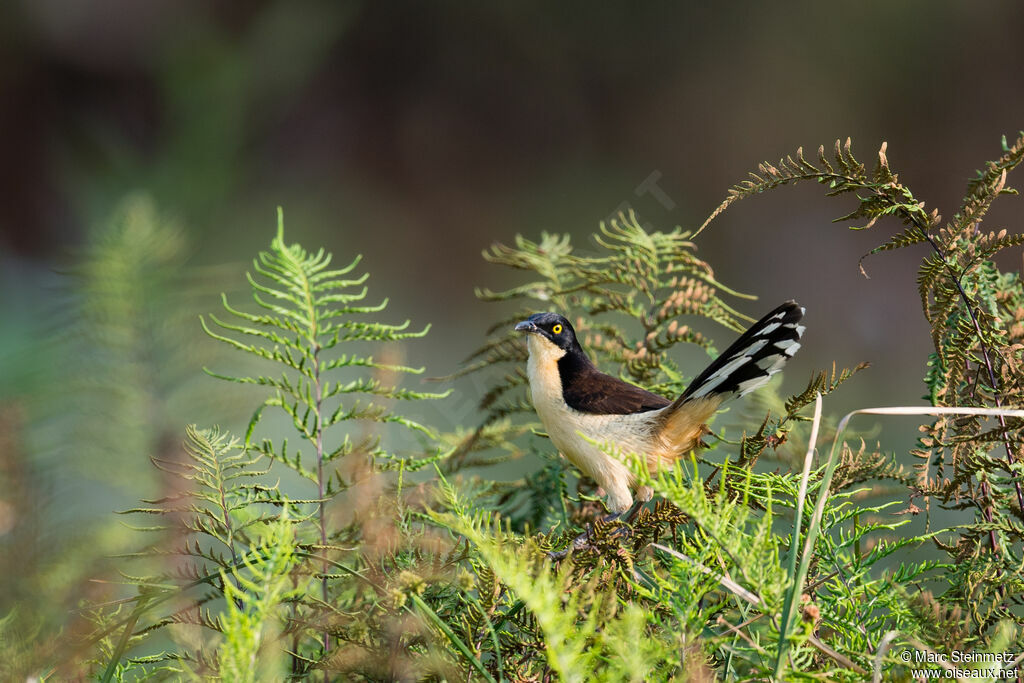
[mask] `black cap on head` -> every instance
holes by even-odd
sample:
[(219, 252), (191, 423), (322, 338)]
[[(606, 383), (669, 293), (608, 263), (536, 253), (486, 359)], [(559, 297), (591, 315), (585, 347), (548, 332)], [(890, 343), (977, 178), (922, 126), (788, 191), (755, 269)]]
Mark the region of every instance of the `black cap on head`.
[(564, 316), (551, 312), (532, 314), (528, 319), (518, 323), (514, 329), (520, 331), (539, 335), (546, 338), (559, 347), (568, 351), (574, 348), (579, 348), (574, 329)]

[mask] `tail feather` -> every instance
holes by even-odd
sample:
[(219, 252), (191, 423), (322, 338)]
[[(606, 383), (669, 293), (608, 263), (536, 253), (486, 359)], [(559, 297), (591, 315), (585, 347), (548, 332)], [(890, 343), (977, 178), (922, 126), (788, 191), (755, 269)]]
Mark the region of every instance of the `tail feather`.
[(648, 455), (649, 466), (655, 468), (701, 446), (701, 437), (709, 432), (706, 423), (724, 401), (741, 396), (765, 384), (800, 347), (800, 339), (805, 327), (799, 324), (805, 310), (794, 301), (789, 301), (770, 312), (746, 331), (696, 378), (683, 394), (661, 412), (661, 424), (656, 434), (656, 440)]
[(696, 399), (718, 397), (723, 400), (740, 397), (764, 385), (800, 349), (800, 340), (805, 328), (799, 324), (806, 310), (794, 301), (788, 301), (767, 314), (745, 332), (698, 376), (668, 410), (670, 412), (679, 405)]

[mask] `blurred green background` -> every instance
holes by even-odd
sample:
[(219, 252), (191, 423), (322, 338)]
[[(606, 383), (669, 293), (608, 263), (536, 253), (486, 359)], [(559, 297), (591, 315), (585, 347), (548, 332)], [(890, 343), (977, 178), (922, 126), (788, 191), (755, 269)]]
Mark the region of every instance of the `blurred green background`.
[[(217, 350), (198, 333), (198, 314), (217, 310), (222, 289), (242, 298), (246, 263), (273, 235), (276, 205), (284, 206), (288, 240), (333, 251), (341, 263), (361, 252), (373, 295), (391, 297), (390, 319), (434, 324), (429, 338), (406, 349), (407, 361), (444, 376), (481, 344), (498, 311), (474, 298), (473, 288), (519, 282), (479, 258), (486, 245), (546, 231), (573, 233), (582, 250), (599, 222), (627, 205), (654, 228), (696, 227), (756, 163), (851, 136), (858, 158), (869, 164), (884, 139), (892, 165), (919, 196), (946, 213), (955, 211), (972, 171), (999, 154), (999, 138), (1024, 128), (1024, 4), (1019, 2), (719, 3), (522, 3), (488, 6), (465, 3), (191, 2), (179, 0), (10, 0), (0, 5), (0, 393), (0, 539), (5, 607), (34, 593), (54, 605), (72, 606), (89, 592), (78, 580), (124, 539), (109, 524), (109, 511), (161, 489), (147, 457), (175, 449), (184, 423), (243, 425), (252, 407), (198, 372)], [(827, 200), (820, 187), (807, 184), (737, 204), (699, 237), (699, 248), (722, 282), (761, 298), (741, 310), (754, 317), (788, 297), (808, 307), (806, 345), (787, 371), (784, 390), (798, 390), (813, 369), (868, 360), (874, 365), (837, 396), (830, 409), (920, 402), (927, 334), (914, 283), (917, 254), (880, 255), (865, 261), (871, 280), (858, 273), (857, 261), (895, 226), (855, 233), (829, 221), (853, 209), (850, 199)], [(482, 387), (468, 382), (448, 401), (417, 416), (442, 428), (472, 423)], [(1011, 199), (995, 205), (989, 227), (1016, 229), (1021, 203)], [(139, 287), (107, 292), (103, 273), (128, 268)], [(133, 260), (131, 246), (109, 249), (113, 224), (146, 248)], [(153, 252), (147, 230), (156, 225), (162, 246)], [(905, 453), (910, 437), (888, 445)]]

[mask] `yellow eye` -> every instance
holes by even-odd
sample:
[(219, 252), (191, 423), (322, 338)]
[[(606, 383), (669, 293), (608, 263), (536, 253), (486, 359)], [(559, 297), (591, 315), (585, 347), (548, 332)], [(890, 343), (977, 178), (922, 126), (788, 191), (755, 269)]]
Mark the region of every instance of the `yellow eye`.
[(555, 324), (552, 328), (552, 332), (557, 335), (561, 333), (564, 327), (560, 324)]

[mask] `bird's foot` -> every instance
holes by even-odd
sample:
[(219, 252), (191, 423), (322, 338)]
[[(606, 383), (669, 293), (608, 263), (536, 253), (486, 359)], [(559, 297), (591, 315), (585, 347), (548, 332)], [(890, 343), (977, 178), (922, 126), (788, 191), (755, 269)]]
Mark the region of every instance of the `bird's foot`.
[(548, 557), (555, 561), (559, 561), (565, 558), (572, 552), (588, 549), (593, 547), (590, 542), (592, 531), (592, 525), (588, 524), (586, 531), (578, 536), (565, 548), (560, 551), (548, 551)]
[[(625, 538), (632, 534), (631, 524), (646, 501), (637, 500), (629, 510), (608, 515), (600, 520), (600, 524), (610, 524), (617, 521), (623, 522), (608, 533), (608, 538)], [(548, 552), (548, 557), (556, 561), (562, 560), (572, 552), (589, 549), (598, 550), (592, 542), (594, 531), (594, 524), (588, 524), (585, 531), (574, 539), (567, 547), (561, 550)]]

